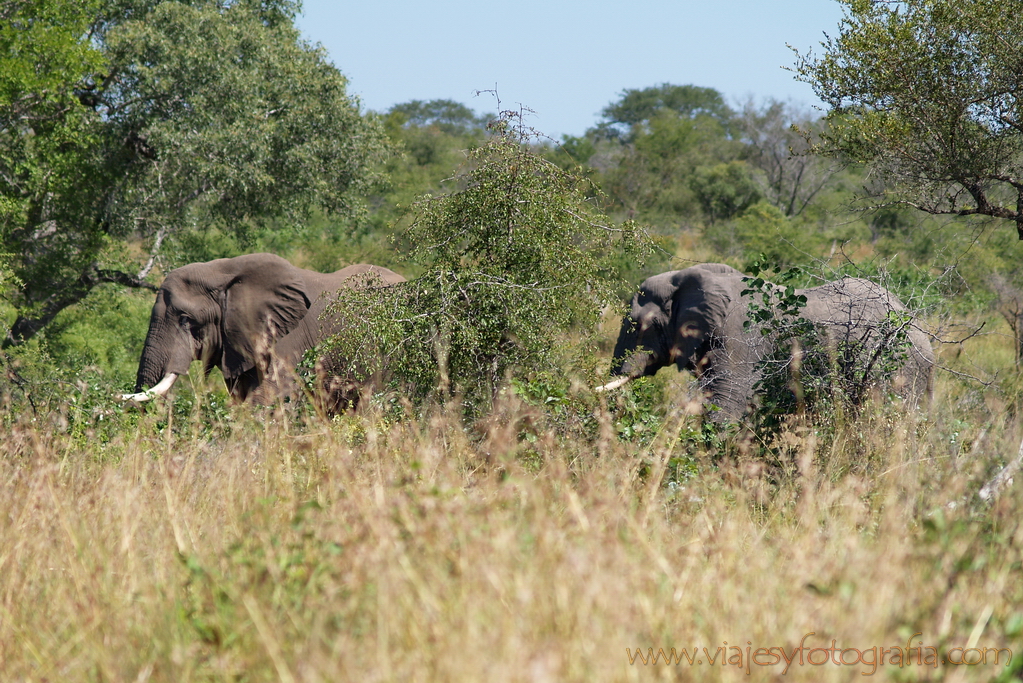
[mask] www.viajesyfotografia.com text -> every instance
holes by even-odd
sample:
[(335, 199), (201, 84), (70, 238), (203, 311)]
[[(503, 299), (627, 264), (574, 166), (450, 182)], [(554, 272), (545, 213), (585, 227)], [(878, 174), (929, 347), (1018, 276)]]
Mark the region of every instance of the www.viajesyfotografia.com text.
[(940, 653), (938, 648), (915, 641), (922, 633), (915, 633), (906, 643), (886, 646), (878, 645), (867, 648), (839, 647), (835, 638), (826, 646), (808, 642), (816, 633), (811, 632), (804, 635), (799, 644), (790, 648), (779, 646), (755, 648), (750, 640), (743, 645), (731, 645), (726, 641), (714, 648), (696, 646), (689, 648), (625, 648), (630, 665), (714, 666), (739, 668), (750, 674), (754, 669), (764, 667), (783, 667), (782, 674), (787, 673), (792, 666), (859, 666), (863, 675), (871, 675), (883, 667), (906, 667), (915, 666), (936, 668), (943, 665), (960, 666), (976, 666), (980, 665), (1009, 666), (1014, 653), (1008, 648), (972, 647), (951, 647)]

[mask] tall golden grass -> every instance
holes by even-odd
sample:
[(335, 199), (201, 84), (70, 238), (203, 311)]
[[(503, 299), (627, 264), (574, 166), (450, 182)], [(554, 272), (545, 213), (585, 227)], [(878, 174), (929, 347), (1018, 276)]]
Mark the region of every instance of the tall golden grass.
[[(1016, 482), (989, 505), (977, 501), (976, 489), (1018, 449), (1020, 421), (1001, 419), (994, 408), (966, 425), (964, 400), (943, 379), (930, 409), (904, 416), (882, 408), (840, 425), (832, 437), (798, 425), (782, 435), (775, 460), (767, 462), (740, 438), (718, 451), (696, 450), (697, 476), (665, 484), (678, 433), (697, 419), (673, 410), (652, 442), (643, 447), (616, 438), (608, 414), (598, 410), (599, 435), (585, 441), (541, 431), (527, 458), (517, 433), (540, 415), (512, 397), (470, 430), (441, 408), (419, 420), (395, 421), (371, 406), (334, 422), (295, 419), (283, 410), (233, 409), (229, 429), (206, 431), (165, 424), (167, 408), (147, 414), (136, 429), (104, 444), (17, 420), (0, 438), (0, 681), (427, 681), (858, 680), (863, 673), (897, 680), (962, 681), (1020, 677), (1023, 642), (1023, 482)], [(930, 647), (942, 660), (955, 648), (1011, 648), (975, 666), (929, 665)], [(644, 663), (635, 655), (672, 649), (699, 649), (698, 663)], [(750, 656), (759, 648), (797, 648), (804, 643), (804, 663)], [(846, 663), (813, 665), (805, 657), (834, 643)], [(912, 648), (895, 664), (894, 648)]]

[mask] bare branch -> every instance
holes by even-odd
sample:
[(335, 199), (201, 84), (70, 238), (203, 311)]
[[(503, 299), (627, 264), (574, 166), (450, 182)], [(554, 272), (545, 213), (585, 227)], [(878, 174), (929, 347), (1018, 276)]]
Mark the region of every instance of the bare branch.
[(159, 288), (153, 284), (121, 271), (109, 270), (102, 270), (97, 268), (92, 271), (94, 274), (90, 276), (88, 274), (82, 278), (87, 278), (95, 283), (114, 283), (133, 288), (143, 288), (156, 292)]
[(165, 226), (160, 228), (156, 234), (153, 246), (150, 252), (150, 256), (146, 264), (138, 273), (135, 277), (138, 281), (144, 280), (151, 271), (155, 263), (158, 253), (163, 241), (167, 234), (167, 229)]

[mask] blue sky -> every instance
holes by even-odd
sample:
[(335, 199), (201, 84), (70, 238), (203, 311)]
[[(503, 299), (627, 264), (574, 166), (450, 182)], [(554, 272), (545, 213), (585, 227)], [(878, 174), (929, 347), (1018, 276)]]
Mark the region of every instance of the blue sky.
[(795, 62), (787, 43), (803, 52), (818, 47), (824, 32), (835, 35), (843, 10), (835, 0), (589, 0), (582, 2), (559, 0), (520, 0), (514, 3), (459, 0), (419, 2), (304, 0), (304, 13), (297, 22), (307, 39), (324, 45), (336, 66), (350, 79), (350, 92), (359, 96), (365, 108), (380, 111), (409, 100), (454, 99), (484, 113), (498, 110), (494, 96), (473, 92), (497, 88), (503, 109), (527, 107), (536, 113), (527, 122), (549, 136), (580, 135), (598, 120), (600, 110), (627, 88), (641, 88), (662, 83), (689, 84), (716, 88), (733, 104), (748, 97), (790, 99), (807, 107), (820, 104), (808, 85), (796, 81), (782, 68)]

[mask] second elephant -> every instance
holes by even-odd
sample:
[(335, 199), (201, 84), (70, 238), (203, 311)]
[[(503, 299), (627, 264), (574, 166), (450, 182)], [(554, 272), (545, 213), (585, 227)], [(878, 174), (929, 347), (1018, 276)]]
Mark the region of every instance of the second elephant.
[(327, 274), (297, 268), (277, 255), (261, 253), (186, 265), (168, 273), (157, 294), (138, 370), (135, 393), (122, 396), (124, 400), (144, 401), (166, 392), (194, 360), (202, 360), (207, 374), (214, 367), (220, 368), (231, 396), (241, 401), (251, 397), (258, 403), (266, 403), (292, 388), (290, 376), (305, 351), (317, 345), (334, 331), (335, 319), (323, 315), (336, 292), (341, 288), (387, 286), (406, 281), (401, 275), (382, 267), (360, 264)]
[[(761, 361), (772, 351), (775, 339), (762, 333), (760, 324), (745, 325), (750, 318), (751, 295), (742, 292), (750, 287), (745, 274), (724, 264), (705, 264), (652, 276), (642, 283), (623, 321), (614, 353), (611, 374), (620, 378), (601, 388), (608, 389), (619, 386), (630, 379), (653, 374), (670, 363), (696, 374), (709, 402), (720, 408), (714, 419), (737, 419), (743, 415), (754, 398), (754, 386), (761, 375)], [(917, 326), (900, 300), (893, 293), (865, 279), (846, 278), (795, 292), (807, 298), (800, 315), (815, 324), (830, 344), (855, 344), (872, 349), (892, 328), (892, 311), (903, 317), (902, 332), (908, 343), (896, 377), (887, 378), (895, 389), (913, 403), (930, 389), (935, 358), (926, 335)]]

